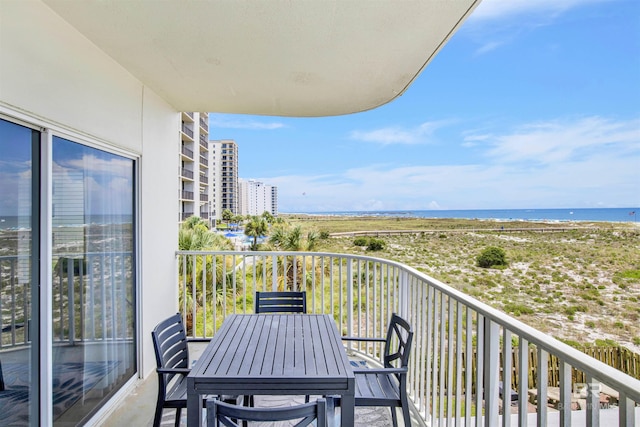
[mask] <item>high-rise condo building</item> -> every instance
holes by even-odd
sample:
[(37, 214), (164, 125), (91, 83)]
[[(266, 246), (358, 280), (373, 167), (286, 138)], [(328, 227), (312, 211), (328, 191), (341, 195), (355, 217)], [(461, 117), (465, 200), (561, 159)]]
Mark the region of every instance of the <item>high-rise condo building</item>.
[(277, 187), (253, 180), (238, 179), (239, 207), (239, 211), (241, 215), (262, 215), (265, 211), (275, 216), (278, 214)]
[(211, 140), (210, 143), (212, 171), (212, 214), (215, 219), (221, 219), (223, 210), (229, 209), (235, 215), (239, 214), (238, 205), (238, 147), (234, 140), (225, 139), (223, 140)]
[(212, 175), (210, 169), (209, 137), (208, 126), (208, 112), (181, 112), (180, 142), (179, 187), (178, 193), (180, 222), (195, 214), (205, 220), (210, 220), (212, 211), (211, 194)]

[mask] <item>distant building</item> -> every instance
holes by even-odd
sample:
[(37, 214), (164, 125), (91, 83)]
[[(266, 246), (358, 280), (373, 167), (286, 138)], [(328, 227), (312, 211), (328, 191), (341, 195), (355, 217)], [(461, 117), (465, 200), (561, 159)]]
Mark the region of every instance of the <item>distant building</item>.
[(223, 210), (229, 209), (234, 214), (239, 214), (238, 203), (238, 148), (235, 140), (210, 140), (212, 172), (212, 213), (215, 219), (221, 219)]
[(209, 144), (208, 121), (208, 112), (181, 112), (179, 166), (179, 189), (178, 193), (179, 207), (179, 223), (191, 216), (196, 215), (206, 220), (210, 220), (212, 207), (211, 201), (211, 182)]
[(277, 187), (254, 180), (250, 180), (238, 179), (239, 199), (239, 210), (241, 215), (262, 215), (265, 211), (275, 216), (278, 214), (278, 210)]

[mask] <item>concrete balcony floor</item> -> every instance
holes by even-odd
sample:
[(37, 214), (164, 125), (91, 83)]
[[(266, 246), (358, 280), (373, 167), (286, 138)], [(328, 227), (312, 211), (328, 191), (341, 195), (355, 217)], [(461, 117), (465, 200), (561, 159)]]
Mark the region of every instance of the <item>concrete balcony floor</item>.
[[(143, 427), (152, 426), (156, 401), (157, 381), (156, 377), (151, 377), (139, 383), (125, 401), (102, 425), (108, 427), (138, 426)], [(389, 408), (374, 408), (356, 408), (355, 417), (355, 427), (387, 427), (392, 425)], [(304, 403), (304, 396), (282, 396), (256, 396), (256, 405), (272, 407), (280, 406), (295, 405)], [(174, 426), (175, 410), (166, 409), (163, 414), (162, 427)], [(260, 423), (260, 426), (290, 426), (290, 423)], [(186, 427), (186, 411), (182, 410), (181, 425)], [(412, 425), (422, 425), (412, 413)], [(336, 425), (339, 425), (339, 408), (336, 408)], [(399, 426), (403, 426), (402, 420), (398, 409)]]

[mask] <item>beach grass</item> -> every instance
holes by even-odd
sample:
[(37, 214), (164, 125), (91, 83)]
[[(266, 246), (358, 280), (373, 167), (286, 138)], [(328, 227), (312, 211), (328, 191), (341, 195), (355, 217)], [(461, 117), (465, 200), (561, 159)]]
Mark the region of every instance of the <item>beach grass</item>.
[[(401, 262), (497, 308), (542, 331), (562, 340), (586, 345), (601, 342), (620, 344), (640, 354), (640, 227), (633, 223), (496, 221), (484, 220), (369, 217), (318, 217), (311, 215), (290, 215), (286, 219), (305, 228), (319, 230), (326, 238), (320, 241), (317, 251), (369, 255)], [(481, 268), (476, 265), (476, 257), (489, 246), (503, 248), (509, 265), (501, 268)], [(354, 245), (355, 235), (339, 235), (338, 233), (365, 232), (384, 242), (382, 250), (368, 251), (366, 246)], [(404, 232), (389, 235), (389, 231)]]

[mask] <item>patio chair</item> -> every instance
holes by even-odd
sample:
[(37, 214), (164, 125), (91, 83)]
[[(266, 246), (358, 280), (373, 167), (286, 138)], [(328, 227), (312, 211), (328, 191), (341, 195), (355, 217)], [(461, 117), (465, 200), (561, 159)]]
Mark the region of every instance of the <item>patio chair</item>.
[(207, 427), (217, 427), (220, 425), (227, 427), (239, 427), (238, 421), (248, 422), (253, 421), (271, 422), (296, 420), (301, 419), (293, 426), (298, 427), (310, 426), (315, 420), (315, 425), (319, 427), (327, 427), (327, 404), (325, 399), (319, 399), (313, 402), (291, 407), (263, 408), (249, 408), (225, 403), (215, 399), (207, 400), (206, 406), (207, 410)]
[(386, 339), (378, 338), (342, 337), (346, 341), (377, 342), (385, 342), (383, 362), (385, 367), (380, 369), (372, 368), (354, 369), (356, 387), (355, 394), (355, 406), (387, 406), (391, 408), (393, 426), (398, 427), (395, 407), (401, 407), (405, 426), (411, 426), (407, 393), (407, 380), (408, 364), (413, 336), (413, 332), (409, 323), (394, 313), (391, 318), (387, 332)]
[(270, 313), (307, 313), (306, 300), (306, 291), (268, 292), (261, 292), (257, 291), (255, 294), (255, 314)]
[[(181, 409), (187, 407), (187, 384), (186, 377), (190, 371), (189, 364), (189, 353), (186, 334), (180, 313), (177, 313), (158, 324), (152, 332), (152, 337), (157, 365), (158, 381), (158, 394), (153, 426), (159, 427), (161, 422), (163, 409), (168, 408), (176, 409), (175, 427), (180, 426)], [(222, 400), (233, 402), (237, 402), (238, 396), (222, 396)]]

